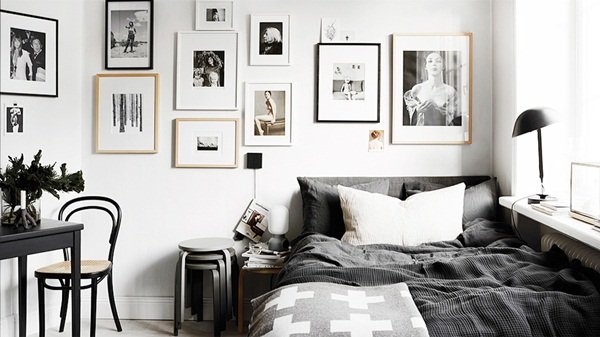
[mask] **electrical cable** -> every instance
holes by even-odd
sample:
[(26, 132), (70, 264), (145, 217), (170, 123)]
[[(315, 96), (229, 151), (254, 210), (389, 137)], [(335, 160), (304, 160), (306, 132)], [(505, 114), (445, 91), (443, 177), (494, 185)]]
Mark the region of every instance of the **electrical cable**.
[(513, 202), (510, 209), (511, 217), (511, 229), (512, 227), (514, 233), (516, 234), (519, 239), (523, 240), (519, 231), (517, 228), (514, 218), (514, 208), (515, 204), (522, 200), (523, 200), (532, 196), (537, 195), (535, 194), (531, 194), (533, 195), (528, 195), (524, 197), (518, 199)]

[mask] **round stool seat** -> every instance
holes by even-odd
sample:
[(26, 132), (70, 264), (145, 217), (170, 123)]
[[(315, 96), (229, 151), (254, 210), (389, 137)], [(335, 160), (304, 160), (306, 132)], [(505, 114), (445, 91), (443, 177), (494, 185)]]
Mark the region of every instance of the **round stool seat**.
[(210, 252), (224, 250), (233, 247), (234, 241), (230, 238), (196, 238), (183, 241), (179, 243), (179, 248), (182, 250), (193, 253), (200, 252)]

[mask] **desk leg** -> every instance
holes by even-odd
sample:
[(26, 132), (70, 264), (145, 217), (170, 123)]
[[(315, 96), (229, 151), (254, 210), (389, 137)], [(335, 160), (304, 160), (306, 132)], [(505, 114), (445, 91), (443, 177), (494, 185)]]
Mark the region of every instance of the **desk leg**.
[(27, 305), (27, 256), (18, 256), (18, 291), (19, 313), (19, 337), (26, 337)]
[(244, 320), (243, 316), (244, 306), (244, 279), (245, 269), (241, 268), (238, 281), (238, 311), (237, 318), (238, 328), (237, 330), (238, 334), (242, 334), (244, 329)]
[(73, 234), (73, 245), (71, 249), (72, 289), (72, 337), (80, 337), (80, 322), (81, 306), (80, 281), (81, 255), (80, 231), (75, 231)]

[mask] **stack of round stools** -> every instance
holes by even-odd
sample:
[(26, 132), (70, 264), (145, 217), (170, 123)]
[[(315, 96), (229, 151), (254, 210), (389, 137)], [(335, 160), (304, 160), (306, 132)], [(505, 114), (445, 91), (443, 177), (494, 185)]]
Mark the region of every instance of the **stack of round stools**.
[[(186, 282), (190, 284), (192, 314), (196, 314), (197, 320), (202, 320), (202, 308), (203, 272), (208, 271), (212, 274), (214, 336), (220, 336), (220, 332), (225, 329), (226, 320), (232, 314), (232, 278), (232, 271), (237, 271), (236, 255), (233, 249), (233, 240), (226, 238), (198, 238), (183, 241), (179, 243), (180, 252), (176, 268), (174, 302), (174, 335), (177, 336), (183, 320), (183, 316), (186, 300)], [(233, 263), (236, 267), (232, 268)]]

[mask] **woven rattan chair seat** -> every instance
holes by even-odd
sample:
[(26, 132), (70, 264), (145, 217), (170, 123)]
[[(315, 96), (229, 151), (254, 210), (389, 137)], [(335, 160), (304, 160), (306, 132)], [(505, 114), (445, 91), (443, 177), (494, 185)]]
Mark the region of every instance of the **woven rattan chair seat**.
[[(81, 276), (100, 273), (107, 270), (111, 268), (111, 262), (107, 260), (81, 260)], [(64, 261), (46, 266), (36, 270), (36, 274), (63, 274), (67, 276), (71, 274), (71, 261)]]

